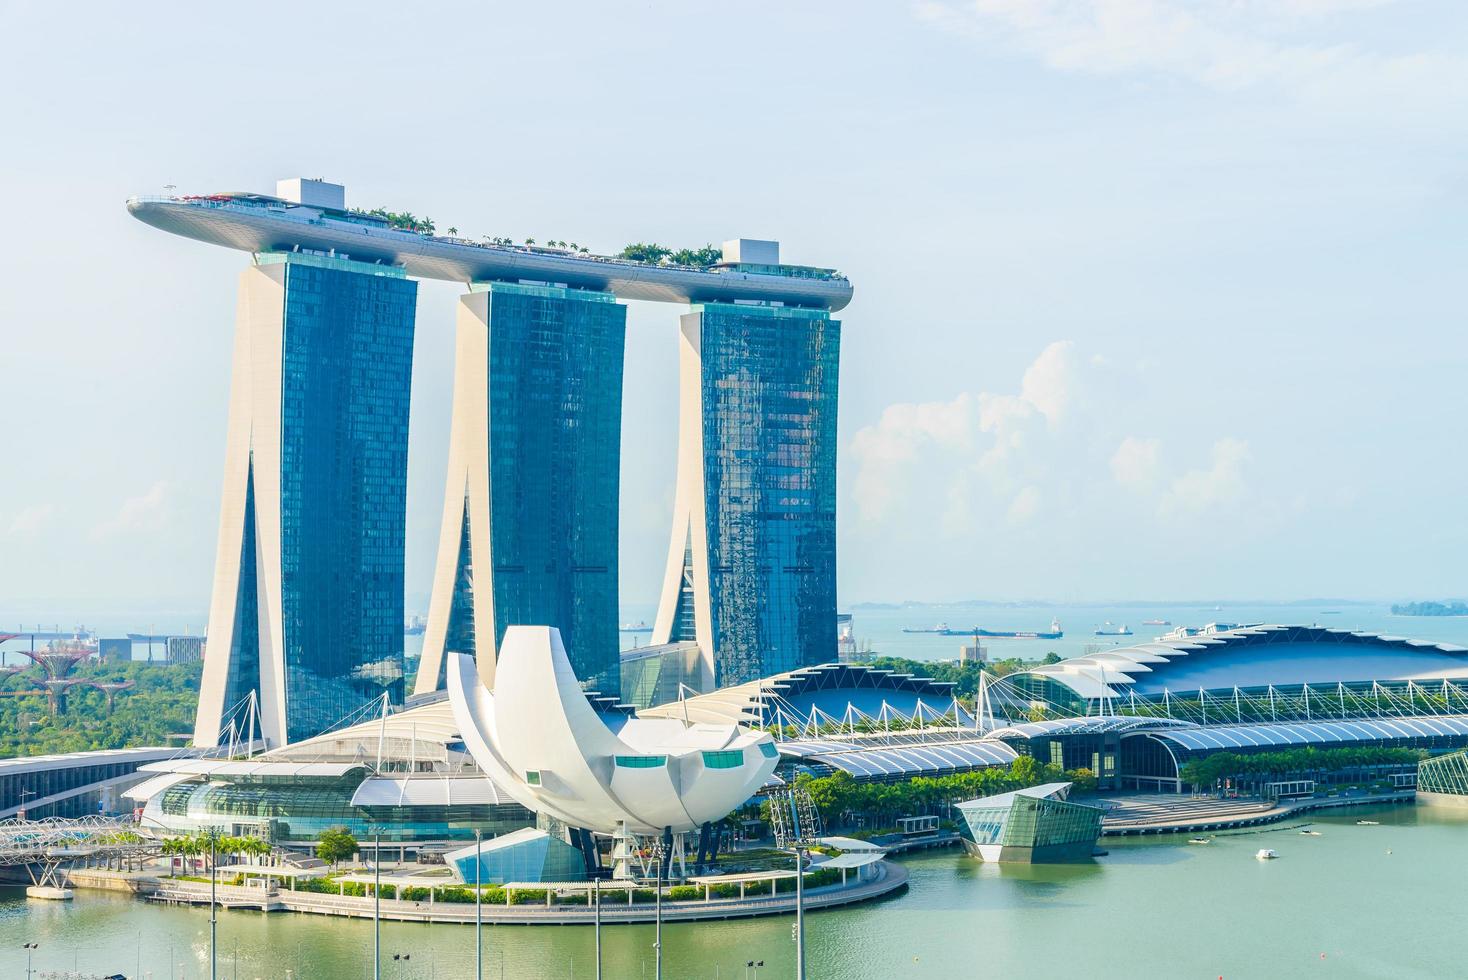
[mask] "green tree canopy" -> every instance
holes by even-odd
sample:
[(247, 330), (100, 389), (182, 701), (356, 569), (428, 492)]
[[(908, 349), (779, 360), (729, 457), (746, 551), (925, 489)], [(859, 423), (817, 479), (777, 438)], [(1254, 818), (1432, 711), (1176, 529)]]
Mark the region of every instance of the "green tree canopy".
[(322, 832), (316, 850), (317, 856), (322, 860), (335, 865), (356, 853), (358, 849), (358, 842), (351, 832), (344, 827), (333, 827)]

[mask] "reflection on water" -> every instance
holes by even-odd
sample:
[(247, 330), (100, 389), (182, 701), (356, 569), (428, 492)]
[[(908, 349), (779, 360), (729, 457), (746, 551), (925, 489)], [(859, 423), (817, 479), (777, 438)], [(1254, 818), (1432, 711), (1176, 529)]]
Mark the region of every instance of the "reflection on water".
[[(1188, 846), (1182, 836), (1107, 842), (1108, 856), (1084, 865), (1008, 866), (982, 864), (956, 850), (929, 852), (906, 860), (912, 883), (907, 893), (858, 908), (815, 913), (808, 917), (811, 975), (815, 978), (998, 976), (1051, 977), (1060, 955), (1070, 975), (1093, 977), (1321, 977), (1323, 952), (1331, 977), (1436, 977), (1460, 975), (1461, 869), (1468, 866), (1468, 816), (1421, 807), (1346, 810), (1309, 821), (1322, 836), (1299, 835), (1301, 821), (1275, 829), (1216, 835), (1210, 846)], [(120, 896), (83, 892), (73, 904), (27, 902), (16, 889), (0, 896), (0, 978), (23, 975), (22, 942), (39, 941), (38, 968), (96, 973), (150, 971), (157, 977), (207, 977), (208, 910), (152, 906)], [(369, 978), (372, 922), (297, 915), (225, 912), (220, 917), (221, 977), (250, 977)], [(666, 977), (739, 978), (748, 959), (763, 959), (770, 976), (788, 975), (794, 967), (790, 917), (665, 927)], [(486, 976), (517, 978), (593, 976), (593, 936), (590, 927), (486, 927)], [(473, 926), (383, 923), (383, 950), (413, 957), (385, 968), (389, 978), (472, 977)], [(652, 977), (652, 927), (620, 926), (604, 931), (607, 977)], [(1281, 859), (1263, 863), (1252, 858), (1265, 836)], [(1363, 816), (1380, 822), (1378, 826), (1357, 826)]]

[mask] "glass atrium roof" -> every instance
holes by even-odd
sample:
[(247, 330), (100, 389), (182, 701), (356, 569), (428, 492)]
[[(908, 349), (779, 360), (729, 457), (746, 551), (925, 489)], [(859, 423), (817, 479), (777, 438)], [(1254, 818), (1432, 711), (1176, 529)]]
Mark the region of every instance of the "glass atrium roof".
[(1175, 728), (1147, 732), (1149, 736), (1167, 740), (1188, 750), (1204, 752), (1229, 749), (1369, 742), (1381, 740), (1468, 737), (1468, 715), (1316, 722), (1279, 723), (1255, 725)]

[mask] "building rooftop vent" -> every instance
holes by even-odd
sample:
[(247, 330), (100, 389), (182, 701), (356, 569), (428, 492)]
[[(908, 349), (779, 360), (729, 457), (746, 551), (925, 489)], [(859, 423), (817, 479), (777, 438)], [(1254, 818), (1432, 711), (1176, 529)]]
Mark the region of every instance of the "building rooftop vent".
[(772, 266), (779, 265), (779, 241), (745, 239), (741, 238), (723, 242), (722, 250), (723, 263), (732, 263), (767, 265)]
[(276, 196), (282, 199), (304, 205), (345, 211), (345, 186), (318, 179), (302, 178), (292, 178), (277, 181)]

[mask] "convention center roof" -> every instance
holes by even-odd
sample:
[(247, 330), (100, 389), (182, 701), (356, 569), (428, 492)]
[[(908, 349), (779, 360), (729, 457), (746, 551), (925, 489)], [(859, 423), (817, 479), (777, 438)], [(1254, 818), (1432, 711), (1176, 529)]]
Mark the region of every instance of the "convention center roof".
[(1048, 681), (1066, 686), (1082, 699), (1122, 698), (1131, 692), (1147, 697), (1211, 690), (1251, 689), (1321, 684), (1449, 680), (1468, 680), (1468, 647), (1344, 629), (1309, 626), (1257, 625), (1206, 630), (1192, 635), (1179, 630), (1151, 642), (1104, 651), (1047, 665), (1007, 678), (1031, 689)]

